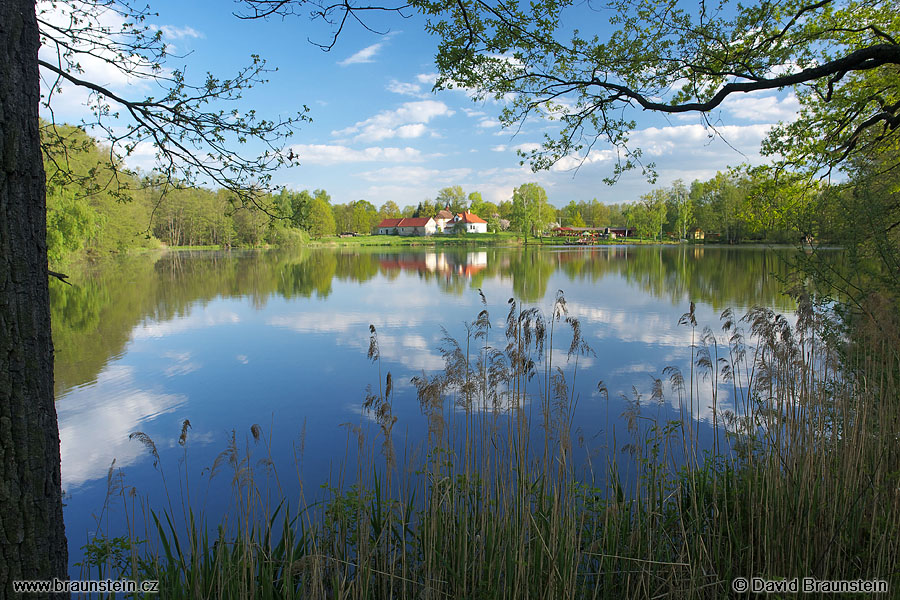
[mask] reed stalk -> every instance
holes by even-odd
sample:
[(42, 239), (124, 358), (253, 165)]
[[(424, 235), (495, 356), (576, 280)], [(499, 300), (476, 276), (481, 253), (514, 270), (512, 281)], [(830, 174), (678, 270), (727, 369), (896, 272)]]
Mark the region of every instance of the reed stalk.
[[(340, 474), (321, 502), (285, 498), (270, 457), (261, 474), (253, 455), (264, 436), (256, 425), (241, 449), (234, 435), (212, 470), (231, 469), (234, 511), (211, 529), (209, 518), (184, 502), (177, 522), (171, 500), (162, 513), (152, 512), (110, 474), (110, 495), (127, 503), (128, 536), (111, 545), (96, 537), (84, 567), (91, 572), (160, 580), (167, 598), (719, 598), (732, 595), (735, 577), (886, 580), (893, 594), (900, 588), (900, 396), (897, 327), (864, 323), (841, 329), (806, 298), (801, 298), (795, 324), (767, 309), (753, 309), (739, 322), (730, 310), (723, 313), (721, 335), (707, 329), (697, 338), (693, 304), (680, 322), (691, 328), (692, 356), (688, 382), (677, 367), (668, 367), (654, 381), (649, 403), (637, 388), (627, 402), (628, 440), (607, 429), (606, 460), (595, 465), (588, 444), (573, 432), (578, 357), (591, 353), (560, 293), (549, 318), (510, 299), (505, 332), (493, 342), (487, 305), (467, 328), (464, 345), (446, 334), (441, 347), (445, 371), (413, 378), (421, 408), (428, 419), (428, 452), (398, 463), (393, 445), (393, 387), (390, 373), (382, 380), (376, 330), (371, 328), (370, 358), (378, 364), (379, 390), (369, 392), (365, 405), (379, 425), (385, 467), (379, 473), (376, 446), (356, 430), (358, 463), (351, 483)], [(572, 340), (566, 365), (554, 364), (553, 349), (562, 321), (569, 325)], [(646, 414), (653, 405), (674, 404), (679, 418), (667, 421)], [(695, 416), (704, 402), (712, 402), (712, 424), (698, 423)], [(713, 428), (713, 446), (702, 448), (698, 429)], [(541, 411), (537, 428), (532, 423), (532, 410)], [(576, 462), (576, 447), (587, 457)], [(705, 378), (709, 395), (700, 391)]]

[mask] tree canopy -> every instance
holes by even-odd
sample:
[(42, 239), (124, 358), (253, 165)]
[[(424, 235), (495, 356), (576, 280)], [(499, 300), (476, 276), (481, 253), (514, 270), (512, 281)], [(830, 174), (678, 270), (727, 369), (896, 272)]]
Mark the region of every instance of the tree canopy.
[[(430, 16), (429, 29), (440, 38), (436, 63), (440, 72), (437, 87), (466, 87), (509, 103), (500, 118), (508, 126), (534, 116), (559, 120), (560, 129), (546, 138), (543, 147), (526, 155), (534, 169), (547, 168), (566, 157), (592, 158), (591, 153), (612, 151), (616, 161), (610, 181), (627, 169), (639, 167), (652, 178), (654, 168), (630, 142), (639, 110), (669, 114), (695, 112), (716, 132), (707, 115), (734, 94), (792, 88), (803, 106), (799, 120), (772, 130), (762, 150), (815, 173), (842, 165), (848, 157), (880, 144), (895, 143), (900, 119), (900, 44), (900, 21), (892, 3), (875, 0), (854, 0), (838, 4), (830, 0), (782, 0), (745, 4), (726, 1), (694, 4), (676, 0), (611, 0), (601, 9), (568, 0), (543, 0), (526, 4), (511, 0), (461, 0), (451, 3), (426, 0), (415, 4)], [(582, 31), (565, 27), (564, 23), (599, 23), (596, 12), (606, 13), (611, 30)]]
[(467, 196), (463, 189), (460, 185), (457, 185), (443, 188), (439, 191), (435, 201), (439, 209), (449, 206), (451, 212), (455, 214), (467, 210), (468, 206)]
[[(307, 120), (305, 105), (294, 115), (269, 121), (252, 110), (244, 112), (232, 107), (248, 89), (264, 82), (268, 71), (264, 59), (250, 53), (247, 64), (228, 77), (207, 73), (198, 80), (190, 79), (178, 58), (169, 54), (160, 29), (151, 23), (154, 16), (149, 7), (122, 0), (104, 1), (70, 0), (35, 4), (41, 46), (50, 52), (42, 52), (37, 62), (50, 91), (40, 101), (50, 115), (65, 83), (92, 94), (87, 106), (92, 116), (79, 123), (105, 144), (110, 157), (109, 165), (127, 172), (121, 159), (148, 145), (157, 158), (154, 170), (169, 187), (200, 184), (231, 189), (243, 204), (259, 204), (260, 192), (267, 190), (273, 170), (297, 162), (292, 152), (283, 152), (282, 144), (299, 123)], [(159, 95), (127, 97), (98, 82), (85, 79), (81, 62), (90, 59), (98, 62), (135, 80), (152, 81)], [(48, 157), (57, 146), (73, 145), (51, 119), (44, 127), (43, 144)], [(115, 178), (106, 180), (107, 189), (127, 197), (130, 188)], [(250, 140), (262, 146), (260, 154), (240, 152)], [(82, 177), (82, 185), (98, 185), (94, 177)], [(65, 171), (65, 163), (59, 163), (58, 168)]]
[(548, 204), (546, 191), (536, 183), (526, 183), (515, 188), (512, 199), (511, 228), (522, 233), (536, 235), (542, 232), (555, 216), (555, 210)]

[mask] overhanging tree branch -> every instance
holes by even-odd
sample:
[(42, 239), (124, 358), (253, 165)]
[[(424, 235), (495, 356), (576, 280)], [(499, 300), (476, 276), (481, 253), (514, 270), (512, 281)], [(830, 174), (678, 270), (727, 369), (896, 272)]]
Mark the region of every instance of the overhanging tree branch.
[[(820, 80), (832, 75), (838, 76), (836, 81), (850, 71), (863, 71), (873, 69), (886, 65), (900, 65), (900, 45), (880, 44), (855, 51), (844, 57), (794, 73), (769, 79), (757, 79), (745, 82), (733, 82), (723, 85), (716, 94), (706, 101), (677, 104), (669, 104), (653, 101), (626, 86), (596, 79), (585, 82), (569, 82), (574, 85), (585, 84), (617, 92), (622, 97), (636, 101), (643, 109), (666, 113), (707, 112), (718, 107), (731, 94), (777, 89)], [(543, 76), (531, 74), (530, 76), (539, 78)]]
[[(891, 123), (890, 112), (865, 106), (875, 81), (890, 80), (887, 104), (900, 98), (900, 50), (897, 25), (886, 4), (853, 0), (837, 5), (831, 0), (785, 0), (729, 6), (728, 0), (711, 15), (702, 6), (699, 16), (680, 0), (608, 0), (611, 23), (619, 29), (607, 37), (562, 29), (564, 11), (582, 10), (570, 3), (541, 0), (526, 5), (505, 0), (458, 0), (448, 3), (423, 0), (415, 4), (431, 18), (428, 29), (440, 38), (438, 87), (464, 87), (506, 103), (500, 119), (507, 127), (536, 115), (560, 122), (556, 137), (529, 155), (533, 169), (547, 168), (604, 138), (626, 153), (626, 160), (615, 168), (634, 166), (627, 144), (634, 124), (619, 111), (638, 109), (665, 114), (697, 113), (703, 118), (735, 95), (793, 88), (804, 109), (804, 126), (788, 133), (784, 125), (775, 128), (763, 150), (802, 161), (816, 153), (829, 168), (845, 159), (845, 151), (860, 149), (848, 132)], [(853, 117), (843, 126), (843, 137), (830, 137), (825, 134), (843, 114)], [(798, 147), (815, 137), (806, 151)], [(570, 107), (560, 113), (556, 104)]]

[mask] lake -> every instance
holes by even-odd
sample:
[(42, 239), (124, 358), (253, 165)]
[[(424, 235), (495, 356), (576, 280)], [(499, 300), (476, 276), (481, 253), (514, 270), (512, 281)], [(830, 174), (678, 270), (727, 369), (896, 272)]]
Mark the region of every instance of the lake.
[[(237, 442), (251, 446), (250, 425), (259, 424), (267, 451), (281, 472), (286, 495), (298, 494), (300, 479), (308, 496), (326, 480), (334, 481), (356, 444), (350, 429), (360, 427), (375, 441), (378, 431), (363, 408), (368, 384), (378, 389), (380, 372), (393, 374), (395, 434), (399, 450), (421, 443), (427, 428), (410, 378), (439, 372), (445, 363), (439, 349), (446, 334), (466, 345), (466, 326), (486, 307), (492, 324), (490, 342), (501, 347), (509, 298), (550, 315), (558, 290), (564, 291), (569, 316), (578, 318), (592, 354), (580, 357), (574, 381), (577, 434), (594, 453), (612, 452), (629, 440), (621, 414), (639, 393), (642, 406), (656, 418), (678, 417), (677, 400), (649, 403), (653, 381), (669, 364), (690, 372), (693, 340), (705, 325), (720, 333), (720, 313), (729, 306), (739, 315), (757, 304), (790, 314), (794, 303), (780, 292), (796, 251), (785, 249), (676, 246), (530, 247), (524, 248), (376, 249), (303, 249), (287, 251), (176, 252), (131, 256), (72, 271), (73, 287), (51, 284), (53, 328), (66, 526), (72, 563), (81, 559), (80, 548), (98, 528), (121, 531), (122, 503), (115, 494), (105, 508), (111, 464), (123, 471), (125, 486), (134, 486), (156, 506), (180, 502), (179, 474), (188, 476), (195, 501), (214, 514), (226, 507), (230, 474), (210, 485), (206, 473), (235, 430)], [(711, 438), (712, 406), (703, 401), (689, 409), (699, 434)], [(553, 340), (555, 364), (564, 365), (571, 336), (563, 322)], [(381, 366), (367, 360), (371, 324), (377, 329)], [(155, 441), (160, 465), (140, 442), (128, 438), (139, 430)], [(695, 301), (698, 331), (677, 322)], [(183, 420), (191, 420), (186, 450), (178, 443)], [(729, 407), (730, 397), (719, 397), (719, 410)], [(699, 398), (711, 399), (703, 383)], [(597, 391), (602, 379), (609, 394)]]

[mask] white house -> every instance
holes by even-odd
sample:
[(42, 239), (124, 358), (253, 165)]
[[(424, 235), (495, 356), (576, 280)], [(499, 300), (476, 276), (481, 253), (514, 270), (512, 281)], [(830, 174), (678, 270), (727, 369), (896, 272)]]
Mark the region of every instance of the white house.
[(454, 229), (456, 225), (460, 223), (464, 224), (464, 231), (467, 233), (487, 233), (487, 222), (471, 212), (467, 211), (456, 215), (451, 223), (450, 229)]
[(447, 208), (440, 210), (434, 218), (437, 231), (443, 233), (448, 227), (452, 227), (451, 222), (453, 221), (454, 217), (453, 213), (449, 210), (449, 204)]
[(430, 218), (416, 218), (386, 219), (382, 220), (377, 229), (378, 233), (384, 235), (402, 235), (406, 236), (417, 235), (422, 236), (433, 235), (436, 231), (436, 227), (434, 219)]

